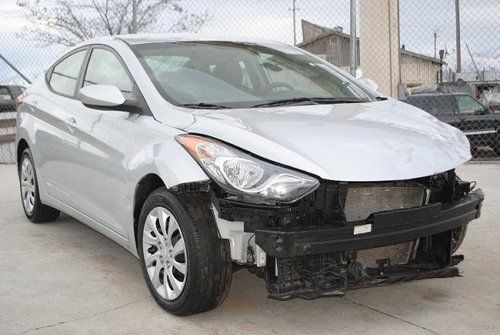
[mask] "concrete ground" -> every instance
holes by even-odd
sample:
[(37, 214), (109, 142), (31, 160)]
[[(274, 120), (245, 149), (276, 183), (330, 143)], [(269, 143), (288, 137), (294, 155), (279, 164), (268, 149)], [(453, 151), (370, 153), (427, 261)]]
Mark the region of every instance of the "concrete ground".
[(460, 267), (463, 277), (418, 281), (348, 292), (344, 298), (327, 298), (310, 301), (296, 300), (282, 302), (266, 299), (265, 283), (245, 270), (235, 273), (230, 293), (224, 304), (214, 311), (185, 318), (171, 316), (158, 307), (151, 297), (143, 280), (138, 260), (119, 246), (82, 224), (66, 216), (61, 217), (56, 223), (33, 225), (24, 217), (19, 198), (15, 166), (0, 165), (0, 334), (150, 334), (154, 333), (177, 334), (296, 334), (344, 333), (425, 334), (500, 334), (500, 226), (498, 218), (500, 211), (500, 164), (471, 164), (459, 168), (458, 172), (464, 179), (477, 181), (486, 193), (482, 217), (471, 225), (461, 251), (467, 257)]

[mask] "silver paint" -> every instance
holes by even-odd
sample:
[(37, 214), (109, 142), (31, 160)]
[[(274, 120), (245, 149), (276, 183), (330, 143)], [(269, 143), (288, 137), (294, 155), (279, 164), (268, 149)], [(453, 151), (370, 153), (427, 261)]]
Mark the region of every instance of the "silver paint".
[[(377, 181), (415, 178), (452, 169), (470, 159), (468, 142), (460, 131), (437, 120), (423, 111), (392, 99), (372, 103), (302, 106), (230, 110), (192, 110), (171, 105), (159, 94), (124, 39), (132, 43), (142, 43), (146, 41), (208, 39), (200, 35), (156, 35), (152, 36), (106, 37), (91, 40), (81, 45), (104, 44), (113, 49), (120, 55), (138, 86), (153, 116), (141, 115), (120, 111), (104, 111), (85, 107), (81, 101), (57, 95), (49, 90), (43, 75), (30, 87), (18, 112), (16, 145), (23, 139), (30, 146), (38, 179), (39, 192), (41, 201), (74, 217), (107, 236), (137, 255), (133, 217), (135, 192), (141, 179), (149, 174), (155, 174), (162, 179), (167, 188), (184, 183), (205, 181), (209, 178), (193, 159), (175, 140), (175, 136), (187, 132), (195, 132), (212, 136), (262, 157), (325, 179), (351, 181)], [(244, 39), (247, 41), (298, 53), (303, 51), (278, 42)]]

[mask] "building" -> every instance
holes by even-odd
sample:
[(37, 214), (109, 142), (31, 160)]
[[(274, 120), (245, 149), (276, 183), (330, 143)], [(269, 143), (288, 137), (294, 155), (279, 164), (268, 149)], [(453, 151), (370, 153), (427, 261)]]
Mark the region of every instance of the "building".
[[(303, 42), (297, 45), (302, 48), (322, 58), (346, 71), (349, 71), (350, 57), (350, 35), (344, 33), (342, 27), (328, 28), (303, 20), (302, 21), (302, 26)], [(360, 61), (359, 56), (359, 37), (357, 40), (357, 64), (359, 65)]]
[[(379, 45), (375, 47), (376, 40), (364, 44), (369, 44), (369, 49), (360, 45), (360, 38), (357, 38), (357, 63), (361, 68), (366, 77), (374, 80), (381, 85), (381, 91), (392, 96), (397, 97), (398, 86), (411, 87), (430, 84), (435, 84), (441, 80), (441, 75), (442, 67), (445, 63), (442, 60), (413, 52), (407, 50), (403, 47), (399, 49), (399, 54), (392, 58), (399, 62), (399, 66), (394, 66), (392, 63), (387, 70), (383, 68), (383, 62), (379, 58), (390, 60), (391, 56), (382, 54), (377, 58), (376, 52), (381, 53), (383, 41), (379, 41)], [(321, 57), (346, 71), (349, 70), (350, 58), (350, 35), (344, 33), (342, 27), (329, 28), (312, 23), (302, 19), (302, 26), (303, 42), (297, 46)], [(391, 71), (394, 72), (394, 80), (390, 80), (389, 85), (383, 86), (384, 80), (383, 75), (388, 76)], [(366, 76), (368, 69), (363, 69), (363, 64), (367, 67), (373, 68), (376, 66), (380, 68)], [(370, 54), (365, 59), (363, 53)], [(361, 34), (361, 43), (363, 43), (363, 34)], [(374, 62), (378, 64), (370, 64)], [(363, 28), (363, 21), (361, 25)]]

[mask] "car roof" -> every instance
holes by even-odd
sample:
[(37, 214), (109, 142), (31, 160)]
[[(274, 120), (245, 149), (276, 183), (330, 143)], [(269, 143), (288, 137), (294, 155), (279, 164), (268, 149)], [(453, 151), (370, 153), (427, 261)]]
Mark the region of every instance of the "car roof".
[(118, 40), (124, 41), (128, 44), (133, 45), (156, 43), (192, 41), (205, 41), (203, 42), (212, 41), (229, 42), (244, 43), (267, 44), (274, 44), (287, 45), (287, 44), (277, 41), (266, 39), (255, 38), (240, 36), (222, 36), (201, 34), (183, 33), (165, 33), (161, 34), (141, 34), (119, 35), (107, 36), (92, 38), (79, 45), (84, 45), (100, 43), (107, 43)]

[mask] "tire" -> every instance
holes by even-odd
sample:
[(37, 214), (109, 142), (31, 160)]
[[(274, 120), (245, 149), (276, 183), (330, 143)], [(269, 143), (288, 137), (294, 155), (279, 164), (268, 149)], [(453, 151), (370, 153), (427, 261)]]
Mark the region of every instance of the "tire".
[(494, 151), (497, 156), (500, 156), (500, 144), (498, 145), (494, 148)]
[[(232, 265), (228, 241), (220, 239), (217, 230), (214, 215), (211, 209), (208, 195), (190, 193), (174, 196), (163, 187), (154, 191), (146, 200), (141, 212), (138, 224), (138, 252), (144, 277), (148, 287), (156, 302), (165, 310), (173, 315), (184, 316), (204, 312), (215, 308), (224, 300), (228, 293), (232, 277)], [(183, 254), (177, 246), (182, 238), (185, 248)], [(181, 292), (175, 291), (172, 282), (178, 283), (177, 287), (182, 286)], [(162, 248), (160, 243), (162, 239), (166, 241)], [(163, 229), (159, 222), (166, 222)], [(146, 266), (145, 254), (149, 262)], [(185, 276), (181, 273), (185, 267)], [(155, 239), (155, 234), (162, 235)]]
[(21, 202), (22, 200), (23, 209), (27, 218), (34, 223), (40, 223), (54, 221), (59, 217), (60, 213), (59, 211), (49, 206), (43, 204), (40, 199), (39, 192), (38, 183), (35, 166), (30, 149), (26, 148), (23, 152), (18, 166), (18, 172), (20, 184)]
[(464, 224), (464, 225), (452, 231), (452, 233), (451, 254), (454, 254), (460, 247), (465, 238), (467, 231), (468, 224)]

